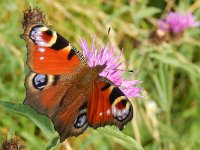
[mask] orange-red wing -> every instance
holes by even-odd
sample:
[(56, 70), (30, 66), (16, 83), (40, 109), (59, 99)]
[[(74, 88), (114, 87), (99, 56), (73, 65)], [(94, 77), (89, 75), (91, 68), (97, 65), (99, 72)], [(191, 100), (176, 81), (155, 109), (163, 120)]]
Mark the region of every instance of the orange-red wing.
[[(73, 136), (78, 136), (85, 131), (88, 126), (87, 117), (87, 103), (85, 99), (84, 100), (84, 95), (80, 94), (75, 99), (71, 100), (71, 101), (70, 105), (65, 105), (59, 108), (55, 115), (52, 118), (53, 123), (56, 131), (58, 132), (60, 137), (60, 141), (62, 142), (67, 138)], [(65, 94), (64, 101), (69, 101), (67, 94), (66, 96)]]
[[(84, 132), (88, 126), (87, 119), (87, 98), (84, 88), (80, 89), (75, 86), (71, 86), (74, 79), (66, 75), (47, 75), (30, 72), (26, 79), (25, 85), (26, 87), (26, 98), (23, 104), (27, 104), (31, 106), (41, 114), (48, 116), (53, 122), (55, 129), (60, 135), (60, 141), (63, 142), (67, 138), (71, 136), (77, 136)], [(68, 81), (67, 85), (65, 81)]]
[(70, 51), (74, 51), (72, 49), (68, 48), (67, 47), (59, 51), (56, 51), (50, 48), (46, 48), (45, 50), (46, 51), (42, 53), (38, 51), (39, 48), (36, 44), (34, 47), (34, 51), (32, 55), (29, 63), (31, 67), (32, 70), (39, 73), (50, 74), (64, 74), (73, 73), (77, 67), (79, 67), (81, 62), (77, 56), (73, 56), (70, 60), (66, 57), (69, 55)]
[(57, 33), (46, 26), (42, 24), (33, 24), (35, 25), (31, 25), (26, 28), (24, 34), (22, 35), (22, 39), (23, 37), (27, 43), (28, 55), (28, 59), (27, 63), (30, 69), (35, 72), (43, 74), (50, 74), (54, 75), (63, 74), (70, 74), (74, 72), (80, 67), (84, 64), (84, 59), (81, 53), (75, 49), (75, 47), (67, 40)]
[(132, 119), (133, 115), (133, 110), (132, 106), (130, 102), (119, 88), (112, 84), (109, 80), (105, 78), (99, 77), (100, 78), (96, 81), (95, 81), (91, 90), (90, 96), (88, 104), (88, 125), (94, 128), (101, 127), (107, 125), (115, 125), (119, 127), (119, 129), (123, 129), (123, 126)]
[(27, 75), (25, 83), (26, 89), (26, 99), (24, 100), (24, 104), (26, 104), (30, 105), (35, 109), (41, 114), (44, 114), (48, 116), (48, 117), (52, 117), (55, 114), (56, 110), (59, 106), (63, 96), (64, 96), (65, 88), (61, 81), (62, 76), (47, 75), (30, 72), (28, 76)]

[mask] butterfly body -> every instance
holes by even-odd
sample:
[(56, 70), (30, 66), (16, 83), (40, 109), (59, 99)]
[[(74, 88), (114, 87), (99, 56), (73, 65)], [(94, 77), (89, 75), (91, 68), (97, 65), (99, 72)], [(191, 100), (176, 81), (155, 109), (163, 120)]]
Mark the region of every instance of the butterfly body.
[(59, 134), (62, 142), (68, 137), (73, 136), (77, 136), (84, 132), (87, 127), (90, 126), (94, 128), (101, 127), (108, 125), (115, 125), (122, 129), (125, 124), (133, 118), (133, 109), (130, 102), (121, 90), (108, 79), (99, 75), (105, 68), (106, 64), (90, 67), (80, 51), (77, 51), (75, 47), (71, 43), (56, 32), (52, 30), (47, 26), (41, 13), (38, 9), (31, 9), (26, 12), (25, 13), (23, 25), (24, 27), (24, 32), (21, 37), (26, 41), (28, 50), (27, 63), (30, 69), (30, 73), (26, 78), (25, 84), (26, 90), (26, 97), (24, 104), (30, 105), (40, 113), (48, 116), (53, 122), (55, 129)]

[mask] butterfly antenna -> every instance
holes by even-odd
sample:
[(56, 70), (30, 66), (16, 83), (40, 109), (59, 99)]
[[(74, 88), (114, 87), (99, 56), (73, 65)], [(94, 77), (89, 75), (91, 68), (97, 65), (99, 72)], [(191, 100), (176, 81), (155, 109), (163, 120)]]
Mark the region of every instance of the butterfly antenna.
[(102, 41), (104, 41), (106, 39), (108, 42), (108, 37), (111, 31), (111, 27), (109, 25), (107, 32), (107, 33), (103, 39)]
[(134, 72), (134, 70), (130, 70), (120, 69), (113, 69), (113, 70), (126, 72)]
[(111, 27), (109, 25), (108, 32), (108, 36), (111, 30)]
[[(134, 71), (134, 70), (131, 70), (119, 69), (106, 68), (104, 69), (105, 71), (109, 72), (109, 70), (118, 71), (127, 72), (132, 73), (135, 72), (134, 73), (138, 72), (138, 70)], [(106, 69), (107, 69), (108, 70), (106, 70)]]

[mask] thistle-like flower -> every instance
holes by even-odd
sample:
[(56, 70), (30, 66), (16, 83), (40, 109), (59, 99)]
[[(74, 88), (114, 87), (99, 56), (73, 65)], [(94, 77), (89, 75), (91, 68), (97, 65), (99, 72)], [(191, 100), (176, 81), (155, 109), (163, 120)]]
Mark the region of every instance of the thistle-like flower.
[[(111, 45), (107, 44), (105, 46), (101, 46), (97, 47), (95, 44), (95, 39), (96, 38), (92, 37), (92, 45), (90, 49), (85, 39), (84, 38), (80, 40), (80, 45), (83, 52), (84, 57), (87, 59), (87, 64), (91, 67), (93, 67), (97, 65), (102, 65), (106, 64), (106, 68), (100, 73), (100, 77), (101, 76), (108, 78), (110, 80), (122, 90), (125, 95), (129, 98), (139, 97), (140, 95), (141, 88), (136, 87), (137, 83), (138, 84), (142, 82), (137, 80), (131, 79), (133, 80), (127, 80), (123, 78), (123, 73), (125, 69), (125, 65), (121, 62), (119, 62), (120, 56), (122, 55), (122, 51), (117, 55), (115, 57), (114, 53), (114, 49)], [(135, 74), (133, 74), (132, 77), (133, 79)]]
[(159, 28), (166, 32), (170, 31), (175, 34), (181, 33), (185, 31), (185, 30), (189, 28), (194, 27), (200, 26), (200, 22), (196, 21), (196, 20), (195, 16), (191, 15), (193, 14), (189, 12), (185, 13), (174, 12), (170, 12), (166, 17), (164, 20), (159, 20), (158, 25), (159, 23)]

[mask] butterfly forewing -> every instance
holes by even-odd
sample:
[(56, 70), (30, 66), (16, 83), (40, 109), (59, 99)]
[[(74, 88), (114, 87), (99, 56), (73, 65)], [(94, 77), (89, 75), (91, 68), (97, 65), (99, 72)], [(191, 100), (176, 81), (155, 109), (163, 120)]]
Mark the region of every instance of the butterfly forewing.
[(52, 74), (56, 75), (65, 74), (70, 74), (76, 71), (77, 68), (81, 66), (85, 63), (85, 61), (81, 53), (82, 52), (77, 51), (75, 47), (59, 34), (49, 28), (45, 25), (41, 24), (31, 24), (25, 29), (25, 33), (23, 34), (23, 38), (25, 39), (27, 43), (28, 53), (28, 59), (27, 63), (31, 70), (38, 73), (45, 74)]

